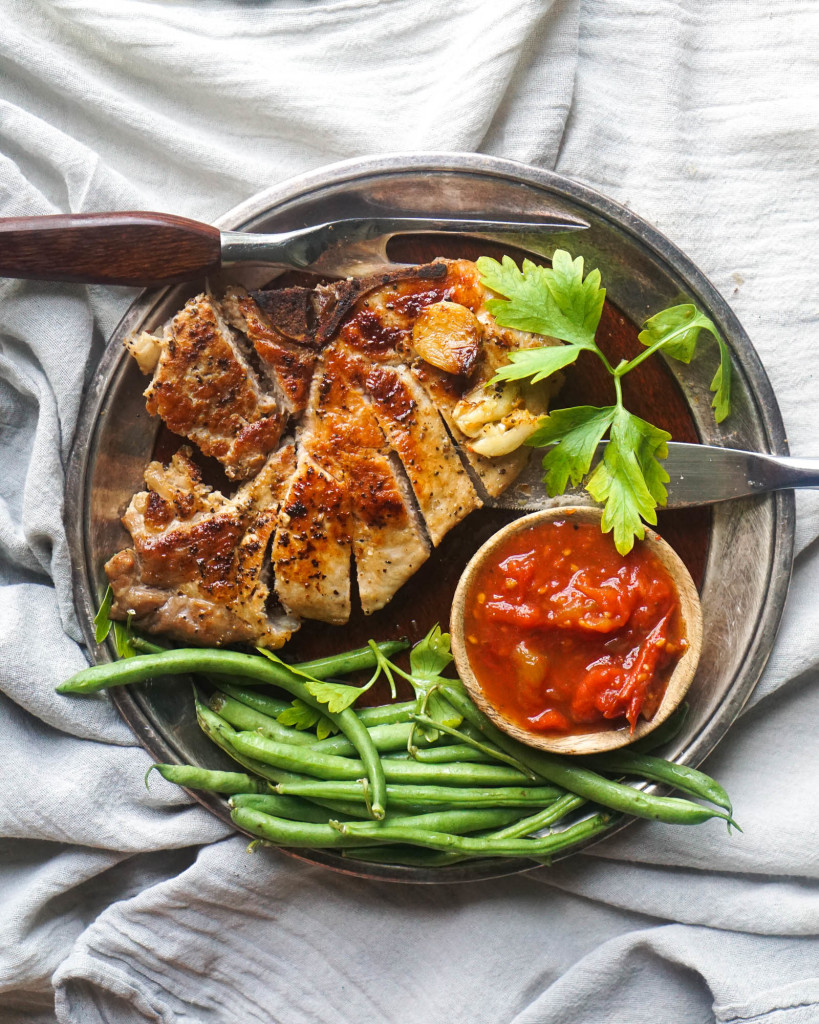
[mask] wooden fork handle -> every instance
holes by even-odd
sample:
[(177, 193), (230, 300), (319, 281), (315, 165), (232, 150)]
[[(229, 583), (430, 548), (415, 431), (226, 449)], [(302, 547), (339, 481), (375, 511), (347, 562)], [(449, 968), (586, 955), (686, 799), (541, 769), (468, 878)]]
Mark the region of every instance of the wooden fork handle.
[(216, 270), (220, 265), (220, 231), (209, 225), (177, 216), (146, 212), (119, 212), (0, 219), (0, 277), (139, 286), (152, 286), (182, 281)]

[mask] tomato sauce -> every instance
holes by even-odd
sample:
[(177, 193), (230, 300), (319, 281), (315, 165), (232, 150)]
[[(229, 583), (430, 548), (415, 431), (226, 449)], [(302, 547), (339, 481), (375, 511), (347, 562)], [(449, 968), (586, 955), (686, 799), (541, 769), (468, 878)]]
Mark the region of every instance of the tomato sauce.
[(630, 726), (632, 732), (640, 716), (651, 718), (659, 705), (675, 663), (686, 648), (678, 594), (668, 573), (646, 545), (637, 544), (627, 556), (618, 555), (611, 536), (602, 533), (597, 523), (576, 521), (569, 515), (564, 519), (538, 524), (510, 536), (476, 572), (465, 601), (465, 636), (469, 662), (488, 700), (503, 717), (524, 730), (545, 735), (568, 735)]

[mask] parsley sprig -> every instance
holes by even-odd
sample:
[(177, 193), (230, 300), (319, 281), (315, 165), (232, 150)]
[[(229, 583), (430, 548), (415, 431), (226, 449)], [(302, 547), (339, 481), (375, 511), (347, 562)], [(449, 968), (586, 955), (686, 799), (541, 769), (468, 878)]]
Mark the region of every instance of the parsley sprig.
[[(290, 671), (296, 671), (307, 680), (306, 689), (321, 704), (325, 704), (330, 712), (337, 713), (352, 705), (383, 676), (389, 683), (393, 700), (396, 696), (396, 677), (402, 678), (411, 684), (415, 693), (418, 713), (425, 721), (418, 726), (428, 740), (438, 739), (439, 731), (445, 728), (453, 729), (462, 723), (462, 717), (437, 692), (442, 682), (452, 685), (454, 680), (442, 678), (442, 673), (453, 660), (450, 648), (450, 636), (437, 625), (410, 651), (410, 671), (406, 671), (388, 659), (374, 641), (369, 641), (376, 660), (376, 668), (368, 681), (359, 687), (331, 680), (319, 680), (289, 665)], [(279, 721), (305, 730), (317, 725), (320, 730), (326, 728), (322, 720), (329, 722), (317, 711), (300, 702), (295, 702), (278, 716)], [(275, 654), (262, 648), (257, 649), (271, 660), (284, 664)]]
[[(689, 302), (669, 308), (648, 319), (638, 337), (645, 349), (637, 356), (612, 366), (595, 341), (605, 297), (599, 270), (592, 270), (584, 277), (584, 259), (556, 249), (551, 267), (541, 267), (525, 259), (520, 268), (506, 255), (501, 262), (483, 256), (476, 262), (484, 285), (501, 297), (487, 301), (487, 308), (499, 325), (559, 339), (563, 345), (524, 349), (510, 354), (510, 363), (500, 368), (490, 384), (515, 380), (541, 381), (575, 362), (581, 351), (594, 352), (614, 380), (615, 404), (605, 407), (581, 406), (554, 411), (541, 420), (538, 428), (526, 443), (535, 447), (552, 446), (543, 459), (544, 479), (550, 497), (563, 493), (568, 485), (577, 486), (586, 478), (585, 487), (591, 497), (604, 505), (603, 532), (613, 531), (615, 546), (622, 555), (631, 550), (635, 538), (644, 538), (644, 523), (657, 524), (656, 509), (666, 503), (668, 475), (662, 465), (671, 434), (628, 412), (623, 404), (621, 379), (657, 351), (686, 364), (692, 360), (703, 328), (716, 338), (721, 361), (711, 383), (715, 421), (720, 422), (730, 414), (731, 364), (728, 348), (712, 321)], [(589, 475), (598, 443), (609, 436), (603, 459)]]

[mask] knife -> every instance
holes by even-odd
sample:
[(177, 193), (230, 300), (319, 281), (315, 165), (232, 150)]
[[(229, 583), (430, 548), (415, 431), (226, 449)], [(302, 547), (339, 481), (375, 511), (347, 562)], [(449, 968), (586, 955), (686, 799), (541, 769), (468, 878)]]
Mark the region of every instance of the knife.
[[(667, 509), (686, 508), (786, 489), (819, 487), (819, 458), (799, 458), (773, 455), (699, 444), (669, 442), (668, 457), (661, 462), (669, 475)], [(594, 504), (586, 492), (576, 488), (554, 499), (548, 497), (543, 484), (540, 459), (531, 459), (527, 468), (512, 487), (503, 494), (486, 502), (491, 507), (521, 511), (535, 511), (566, 503)], [(602, 456), (608, 441), (598, 445), (598, 456)]]
[(0, 277), (146, 287), (180, 282), (216, 272), (224, 265), (240, 262), (255, 262), (283, 268), (304, 269), (332, 278), (372, 273), (394, 266), (387, 257), (386, 242), (394, 235), (404, 233), (449, 232), (480, 237), (514, 233), (575, 231), (589, 228), (587, 222), (564, 215), (479, 217), (466, 214), (455, 216), (371, 216), (339, 220), (271, 234), (225, 231), (201, 222), (165, 214), (139, 211), (0, 219)]

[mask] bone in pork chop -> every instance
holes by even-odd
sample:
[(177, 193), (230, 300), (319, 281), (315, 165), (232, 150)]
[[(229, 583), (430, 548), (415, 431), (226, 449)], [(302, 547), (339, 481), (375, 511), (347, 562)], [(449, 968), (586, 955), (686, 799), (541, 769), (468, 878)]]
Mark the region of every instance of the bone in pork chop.
[(382, 608), (458, 522), (482, 504), (479, 489), (496, 496), (512, 483), (527, 459), (517, 440), (545, 410), (546, 391), (526, 393), (515, 383), (492, 389), (484, 388), (512, 349), (551, 341), (497, 327), (485, 306), (488, 293), (473, 262), (440, 260), (428, 265), (325, 285), (254, 292), (231, 288), (221, 301), (203, 294), (187, 304), (159, 338), (143, 333), (127, 343), (142, 369), (155, 374), (147, 393), (149, 410), (222, 462), (229, 477), (246, 480), (231, 499), (202, 486), (186, 456), (176, 456), (167, 470), (153, 463), (146, 475), (149, 490), (135, 496), (123, 520), (134, 544), (106, 566), (115, 593), (114, 618), (134, 612), (141, 628), (201, 643), (256, 642), (272, 648), (282, 644), (303, 617), (344, 624), (351, 612), (351, 572), (354, 564), (364, 613)]

